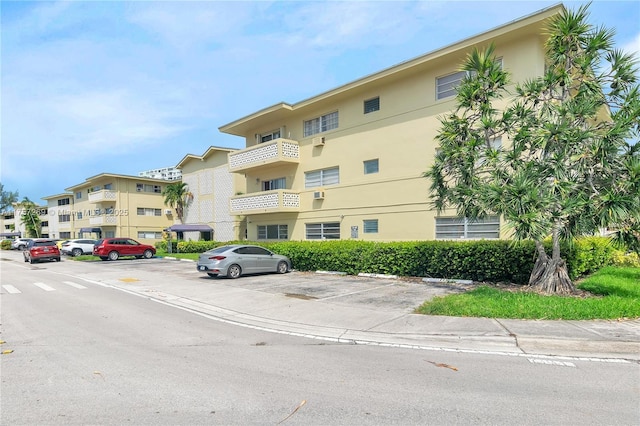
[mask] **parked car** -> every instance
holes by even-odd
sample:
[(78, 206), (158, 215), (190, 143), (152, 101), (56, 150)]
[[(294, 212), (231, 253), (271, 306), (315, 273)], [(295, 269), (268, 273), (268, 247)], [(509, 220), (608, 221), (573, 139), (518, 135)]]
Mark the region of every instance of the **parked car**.
[(62, 245), (66, 242), (70, 240), (57, 240), (56, 243), (57, 247), (61, 250), (62, 249)]
[(24, 261), (32, 264), (37, 261), (48, 260), (53, 260), (58, 262), (62, 259), (60, 257), (60, 252), (55, 242), (50, 239), (33, 239), (28, 243), (27, 248), (23, 251)]
[(12, 242), (11, 247), (12, 249), (21, 250), (25, 250), (27, 247), (28, 243), (32, 241), (34, 239), (26, 238), (17, 238)]
[(156, 248), (150, 245), (142, 244), (137, 241), (130, 238), (107, 238), (103, 239), (97, 240), (93, 249), (93, 255), (98, 256), (103, 260), (116, 260), (120, 257), (125, 256), (134, 256), (137, 258), (152, 258), (156, 252)]
[(248, 245), (226, 245), (208, 251), (199, 255), (197, 266), (198, 271), (205, 273), (211, 277), (216, 277), (219, 275), (225, 275), (229, 278), (237, 278), (245, 274), (275, 272), (283, 274), (291, 270), (291, 260), (285, 256), (276, 254), (260, 246)]
[(64, 254), (74, 256), (79, 256), (83, 254), (93, 254), (93, 251), (96, 240), (88, 239), (75, 239), (73, 240), (63, 241), (61, 251)]

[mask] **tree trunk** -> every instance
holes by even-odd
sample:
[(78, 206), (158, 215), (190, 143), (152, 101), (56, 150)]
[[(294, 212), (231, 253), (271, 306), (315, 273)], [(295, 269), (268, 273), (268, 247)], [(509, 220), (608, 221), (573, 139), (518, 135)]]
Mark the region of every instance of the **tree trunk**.
[(547, 294), (551, 294), (570, 295), (576, 293), (576, 289), (572, 281), (569, 276), (565, 261), (559, 257), (555, 258), (549, 258), (544, 250), (542, 243), (536, 241), (536, 246), (538, 254), (536, 261), (529, 280), (529, 286), (533, 288), (536, 292)]

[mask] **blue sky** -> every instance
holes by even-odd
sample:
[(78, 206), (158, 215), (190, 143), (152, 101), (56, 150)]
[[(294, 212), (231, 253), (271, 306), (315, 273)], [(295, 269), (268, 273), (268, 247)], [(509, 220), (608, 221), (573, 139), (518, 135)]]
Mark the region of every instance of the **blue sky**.
[[(211, 145), (238, 148), (244, 147), (244, 139), (220, 133), (218, 127), (279, 102), (294, 103), (558, 3), (546, 1), (418, 1), (277, 2), (161, 1), (61, 1), (55, 2), (1, 1), (1, 148), (0, 182), (8, 189), (42, 204), (41, 197), (62, 193), (65, 189), (101, 172), (135, 175), (140, 171), (175, 165), (187, 154), (201, 154)], [(594, 1), (589, 9), (592, 23), (616, 29), (616, 45), (629, 51), (640, 51), (640, 1)], [(574, 9), (585, 2), (565, 1), (566, 6)]]

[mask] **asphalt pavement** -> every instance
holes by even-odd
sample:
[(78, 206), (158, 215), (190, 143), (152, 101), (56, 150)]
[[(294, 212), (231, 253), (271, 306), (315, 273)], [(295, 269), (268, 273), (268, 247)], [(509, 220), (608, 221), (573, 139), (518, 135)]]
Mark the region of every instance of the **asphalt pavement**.
[(272, 274), (242, 277), (238, 279), (210, 278), (196, 271), (195, 262), (174, 260), (180, 263), (178, 269), (195, 275), (188, 281), (138, 282), (125, 283), (118, 281), (111, 284), (148, 297), (232, 324), (308, 338), (349, 344), (376, 345), (432, 350), (493, 353), (512, 356), (589, 358), (617, 362), (640, 362), (640, 319), (624, 320), (567, 321), (551, 320), (522, 320), (416, 315), (413, 310), (423, 302), (433, 297), (466, 291), (475, 285), (467, 282), (426, 282), (422, 280), (376, 275), (347, 276), (333, 272), (320, 271), (312, 273), (294, 271), (285, 275)]
[[(422, 280), (375, 275), (350, 276), (322, 271), (311, 273), (294, 271), (284, 275), (272, 274), (241, 277), (237, 279), (210, 278), (196, 270), (195, 262), (167, 258), (146, 260), (121, 260), (114, 262), (95, 262), (90, 266), (85, 263), (62, 259), (83, 280), (125, 291), (220, 321), (239, 326), (332, 342), (445, 351), (493, 353), (510, 356), (519, 356), (542, 362), (571, 358), (590, 359), (608, 362), (640, 362), (640, 319), (577, 321), (549, 320), (522, 320), (416, 315), (413, 310), (423, 302), (437, 296), (463, 292), (475, 285), (468, 282), (426, 282)], [(17, 257), (13, 251), (1, 257)]]

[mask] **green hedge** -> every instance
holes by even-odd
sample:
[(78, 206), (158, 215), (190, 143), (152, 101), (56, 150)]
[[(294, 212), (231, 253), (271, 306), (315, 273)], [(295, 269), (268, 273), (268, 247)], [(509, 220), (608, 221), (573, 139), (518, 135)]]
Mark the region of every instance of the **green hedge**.
[[(536, 257), (535, 244), (529, 241), (522, 242), (504, 241), (425, 241), (403, 242), (370, 242), (346, 240), (330, 241), (236, 242), (257, 244), (289, 257), (295, 269), (301, 271), (313, 271), (320, 270), (344, 272), (351, 275), (366, 273), (406, 276), (457, 279), (469, 279), (474, 281), (527, 283)], [(590, 237), (577, 240), (572, 244), (562, 244), (561, 251), (572, 279), (595, 271), (612, 262), (615, 250), (606, 237)], [(179, 241), (174, 248), (183, 253), (201, 253), (215, 247), (235, 243), (208, 241)], [(551, 241), (546, 241), (547, 254), (551, 252)]]

